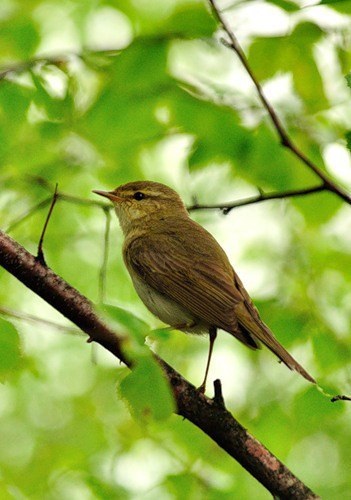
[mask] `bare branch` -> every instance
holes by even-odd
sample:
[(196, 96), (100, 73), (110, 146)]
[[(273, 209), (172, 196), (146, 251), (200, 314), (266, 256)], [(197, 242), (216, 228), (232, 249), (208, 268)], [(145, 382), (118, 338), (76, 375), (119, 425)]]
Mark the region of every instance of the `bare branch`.
[(214, 209), (218, 209), (222, 210), (225, 215), (229, 213), (232, 209), (253, 204), (258, 203), (269, 200), (278, 199), (283, 199), (287, 198), (303, 196), (317, 193), (323, 191), (328, 190), (323, 184), (317, 186), (295, 190), (291, 190), (271, 193), (265, 193), (261, 190), (259, 190), (259, 194), (255, 196), (240, 200), (221, 204), (202, 204), (196, 203), (186, 208), (190, 211), (195, 210)]
[[(173, 391), (177, 405), (177, 412), (202, 430), (230, 455), (236, 460), (277, 498), (292, 499), (314, 499), (319, 498), (283, 464), (245, 429), (225, 408), (221, 401), (221, 392), (217, 382), (215, 401), (201, 393), (170, 366), (161, 359), (157, 358), (164, 369)], [(89, 339), (100, 344), (128, 366), (133, 366), (123, 352), (123, 338), (100, 320), (93, 310), (91, 303), (82, 295), (49, 268), (41, 264), (35, 257), (0, 230), (0, 265), (90, 336)]]
[(225, 39), (221, 40), (224, 45), (234, 51), (237, 55), (243, 66), (250, 77), (257, 91), (258, 95), (272, 122), (279, 136), (282, 145), (292, 152), (295, 156), (319, 177), (322, 181), (326, 190), (334, 193), (350, 205), (351, 203), (351, 196), (345, 190), (330, 179), (328, 175), (303, 153), (292, 140), (273, 107), (265, 95), (261, 85), (250, 66), (246, 56), (229, 24), (217, 5), (216, 0), (209, 0), (214, 15), (222, 27), (229, 39), (229, 41)]

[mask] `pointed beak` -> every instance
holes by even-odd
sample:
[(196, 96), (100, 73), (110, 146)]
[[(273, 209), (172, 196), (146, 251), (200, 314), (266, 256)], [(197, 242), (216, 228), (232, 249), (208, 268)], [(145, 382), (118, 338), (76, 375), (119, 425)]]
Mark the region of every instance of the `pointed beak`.
[(112, 191), (111, 192), (107, 191), (97, 190), (93, 190), (92, 192), (99, 195), (107, 198), (113, 202), (118, 202), (122, 201), (122, 198), (118, 196)]

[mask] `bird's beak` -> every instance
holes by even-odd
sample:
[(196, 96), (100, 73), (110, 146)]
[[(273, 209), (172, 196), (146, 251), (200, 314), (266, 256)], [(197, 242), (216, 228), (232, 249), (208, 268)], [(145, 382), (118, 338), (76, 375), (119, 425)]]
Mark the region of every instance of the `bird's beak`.
[(112, 191), (111, 191), (93, 190), (92, 192), (99, 195), (107, 198), (113, 202), (118, 202), (122, 201), (122, 198), (118, 196)]

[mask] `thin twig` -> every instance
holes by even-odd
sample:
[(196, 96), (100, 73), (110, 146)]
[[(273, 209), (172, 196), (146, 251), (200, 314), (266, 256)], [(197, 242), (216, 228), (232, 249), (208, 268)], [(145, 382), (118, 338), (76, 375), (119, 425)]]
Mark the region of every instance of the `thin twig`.
[(39, 241), (38, 245), (37, 256), (37, 260), (43, 264), (43, 265), (47, 265), (46, 264), (43, 251), (43, 243), (45, 235), (48, 225), (50, 219), (55, 205), (58, 197), (58, 184), (55, 185), (55, 190), (53, 195), (51, 204), (45, 221)]
[(4, 79), (8, 76), (14, 74), (19, 74), (29, 70), (38, 64), (59, 66), (63, 63), (67, 62), (69, 56), (65, 55), (60, 56), (49, 56), (33, 58), (26, 61), (23, 61), (9, 65), (6, 67), (0, 69), (0, 81)]
[(349, 396), (343, 395), (336, 395), (331, 398), (331, 402), (342, 401), (351, 401), (351, 398)]
[(104, 242), (103, 259), (99, 274), (99, 303), (105, 303), (106, 281), (106, 274), (108, 262), (109, 248), (109, 240), (111, 221), (111, 211), (104, 207), (104, 212), (106, 219), (105, 223)]
[[(91, 206), (95, 206), (100, 207), (107, 211), (113, 210), (112, 204), (111, 206), (103, 202), (96, 200), (85, 199), (64, 193), (59, 193), (58, 191), (56, 199), (57, 201), (62, 200), (73, 204)], [(46, 198), (33, 206), (24, 212), (9, 225), (6, 229), (8, 233), (12, 231), (19, 225), (30, 217), (36, 212), (47, 206), (52, 200), (52, 195), (51, 197)]]
[(23, 222), (36, 212), (47, 206), (52, 200), (52, 196), (51, 196), (39, 202), (24, 212), (10, 224), (7, 228), (7, 232), (10, 232), (14, 230), (19, 224)]
[(265, 193), (260, 190), (259, 194), (255, 196), (249, 197), (245, 199), (240, 200), (221, 204), (199, 204), (197, 203), (188, 207), (188, 211), (197, 210), (214, 209), (218, 209), (222, 210), (225, 215), (229, 213), (232, 209), (240, 207), (258, 203), (269, 200), (278, 199), (283, 199), (287, 198), (303, 196), (312, 194), (327, 190), (323, 184), (317, 186), (295, 190), (282, 191), (282, 192)]
[(114, 56), (119, 53), (121, 49), (115, 48), (114, 49), (92, 50), (85, 50), (81, 53), (77, 52), (73, 52), (65, 54), (50, 55), (44, 56), (40, 56), (24, 61), (17, 62), (0, 68), (0, 81), (13, 74), (20, 74), (29, 70), (38, 65), (48, 66), (49, 65), (60, 66), (67, 63), (73, 58), (80, 59), (84, 61), (90, 56), (102, 56), (109, 57)]
[(75, 204), (77, 204), (89, 206), (95, 206), (103, 208), (104, 210), (108, 210), (108, 211), (113, 209), (113, 205), (109, 204), (96, 200), (87, 199), (78, 197), (64, 193), (58, 193), (58, 199), (61, 200), (69, 202)]
[(72, 333), (76, 335), (80, 335), (83, 333), (76, 328), (68, 325), (67, 326), (48, 320), (44, 319), (40, 317), (18, 311), (13, 310), (5, 307), (0, 307), (0, 314), (27, 322), (41, 324), (57, 330), (61, 331), (65, 333)]
[(322, 180), (326, 190), (334, 193), (350, 205), (351, 203), (351, 196), (341, 187), (331, 180), (327, 174), (321, 169), (302, 152), (292, 140), (270, 102), (266, 97), (264, 93), (261, 85), (250, 66), (246, 56), (229, 24), (216, 4), (216, 0), (209, 0), (214, 15), (221, 25), (230, 40), (221, 39), (221, 42), (227, 47), (234, 50), (253, 83), (257, 91), (259, 97), (264, 107), (267, 111), (272, 122), (280, 138), (281, 144), (289, 150)]

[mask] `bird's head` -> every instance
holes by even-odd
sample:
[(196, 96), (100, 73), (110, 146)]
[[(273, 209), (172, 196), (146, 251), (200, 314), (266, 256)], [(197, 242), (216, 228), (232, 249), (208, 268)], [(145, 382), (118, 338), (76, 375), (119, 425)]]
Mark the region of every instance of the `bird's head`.
[(93, 192), (107, 198), (113, 203), (123, 231), (126, 234), (132, 228), (139, 224), (143, 224), (149, 219), (160, 219), (176, 215), (187, 214), (186, 209), (179, 195), (171, 188), (163, 184), (150, 181), (137, 181), (122, 185), (111, 191), (106, 191), (94, 190)]

